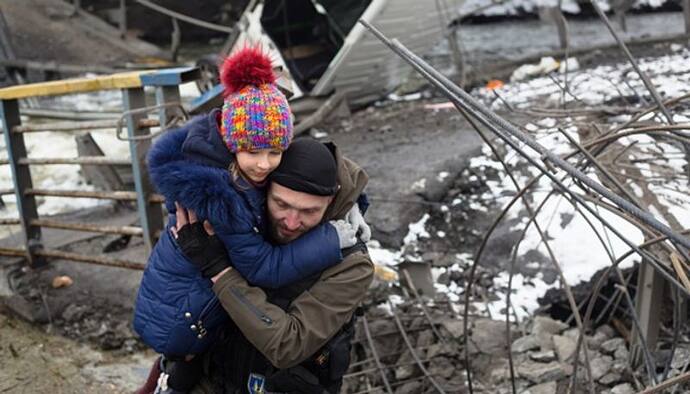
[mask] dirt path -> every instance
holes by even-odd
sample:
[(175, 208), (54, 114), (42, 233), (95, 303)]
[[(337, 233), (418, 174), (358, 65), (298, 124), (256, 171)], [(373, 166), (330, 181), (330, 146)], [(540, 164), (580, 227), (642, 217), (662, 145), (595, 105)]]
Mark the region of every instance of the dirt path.
[(100, 352), (85, 344), (77, 342), (46, 332), (42, 329), (0, 313), (0, 393), (130, 393), (142, 383), (155, 356), (147, 351), (132, 355), (119, 355), (115, 352)]

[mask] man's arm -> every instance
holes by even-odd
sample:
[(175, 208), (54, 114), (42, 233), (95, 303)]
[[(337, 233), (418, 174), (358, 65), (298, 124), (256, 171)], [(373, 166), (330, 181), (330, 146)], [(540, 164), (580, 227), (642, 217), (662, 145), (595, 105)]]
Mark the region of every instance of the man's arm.
[(277, 368), (287, 368), (297, 365), (313, 354), (320, 348), (350, 319), (354, 311), (365, 295), (373, 278), (374, 271), (372, 263), (367, 253), (357, 252), (348, 256), (340, 263), (326, 270), (314, 285), (295, 299), (287, 312), (267, 301), (265, 292), (259, 288), (250, 286), (237, 271), (231, 269), (222, 273), (212, 288), (227, 312), (249, 341)]

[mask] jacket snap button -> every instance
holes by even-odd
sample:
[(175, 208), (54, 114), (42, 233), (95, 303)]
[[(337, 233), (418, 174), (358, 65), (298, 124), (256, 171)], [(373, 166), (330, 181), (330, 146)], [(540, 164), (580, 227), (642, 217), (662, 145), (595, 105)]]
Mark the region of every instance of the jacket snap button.
[(253, 230), (257, 233), (259, 233), (259, 229), (257, 227), (253, 227)]
[(192, 315), (190, 312), (186, 312), (184, 315), (186, 319), (191, 319)]
[(190, 328), (192, 331), (196, 331), (198, 330), (197, 326), (193, 324), (193, 325), (190, 326)]

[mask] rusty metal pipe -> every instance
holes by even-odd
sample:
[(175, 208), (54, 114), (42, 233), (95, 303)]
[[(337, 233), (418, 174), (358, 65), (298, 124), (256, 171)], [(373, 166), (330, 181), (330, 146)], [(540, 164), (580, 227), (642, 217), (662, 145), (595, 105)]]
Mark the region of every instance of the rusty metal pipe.
[[(64, 132), (107, 129), (115, 129), (118, 125), (118, 120), (103, 120), (101, 121), (79, 122), (65, 122), (47, 123), (31, 125), (18, 125), (11, 130), (15, 133), (40, 132)], [(143, 119), (138, 122), (138, 128), (148, 128), (160, 126), (160, 121), (157, 119)]]
[(124, 268), (138, 270), (143, 270), (145, 267), (145, 263), (126, 260), (111, 259), (102, 257), (84, 255), (75, 253), (59, 251), (59, 250), (44, 249), (42, 250), (38, 250), (34, 253), (35, 255), (49, 258), (54, 258), (73, 261), (120, 268)]
[[(18, 160), (19, 165), (57, 165), (61, 164), (72, 165), (131, 165), (131, 160), (125, 159), (112, 158), (104, 156), (82, 156), (84, 157), (60, 158), (23, 158)], [(8, 160), (1, 160), (0, 164), (8, 164)]]
[(81, 223), (69, 223), (45, 219), (35, 219), (30, 221), (30, 226), (37, 226), (47, 228), (61, 229), (79, 231), (110, 234), (142, 236), (143, 231), (140, 227), (130, 226), (100, 226)]
[(136, 192), (124, 191), (89, 191), (67, 190), (58, 190), (36, 189), (31, 188), (25, 191), (26, 195), (40, 196), (59, 197), (85, 198), (102, 199), (106, 199), (122, 201), (136, 201), (137, 197)]

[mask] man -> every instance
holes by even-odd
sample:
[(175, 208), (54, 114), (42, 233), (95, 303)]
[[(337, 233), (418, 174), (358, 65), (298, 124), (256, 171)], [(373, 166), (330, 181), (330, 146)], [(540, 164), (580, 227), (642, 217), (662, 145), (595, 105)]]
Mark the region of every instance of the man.
[[(284, 288), (267, 290), (250, 286), (237, 271), (228, 267), (212, 278), (214, 291), (233, 322), (224, 331), (217, 342), (204, 357), (205, 377), (193, 392), (205, 393), (264, 392), (338, 392), (345, 372), (348, 367), (353, 314), (364, 296), (373, 278), (373, 265), (362, 241), (344, 252), (342, 262), (312, 277)], [(359, 199), (368, 178), (360, 167), (340, 155), (335, 146), (308, 139), (295, 140), (284, 154), (279, 167), (273, 172), (267, 196), (271, 240), (278, 244), (292, 241), (323, 221), (343, 219)], [(177, 218), (178, 233), (187, 223), (194, 222), (194, 216), (180, 211)], [(204, 259), (216, 265), (225, 252), (209, 255), (207, 250)], [(348, 218), (351, 222), (363, 221), (360, 216)], [(213, 231), (206, 222), (204, 227), (211, 236)]]

